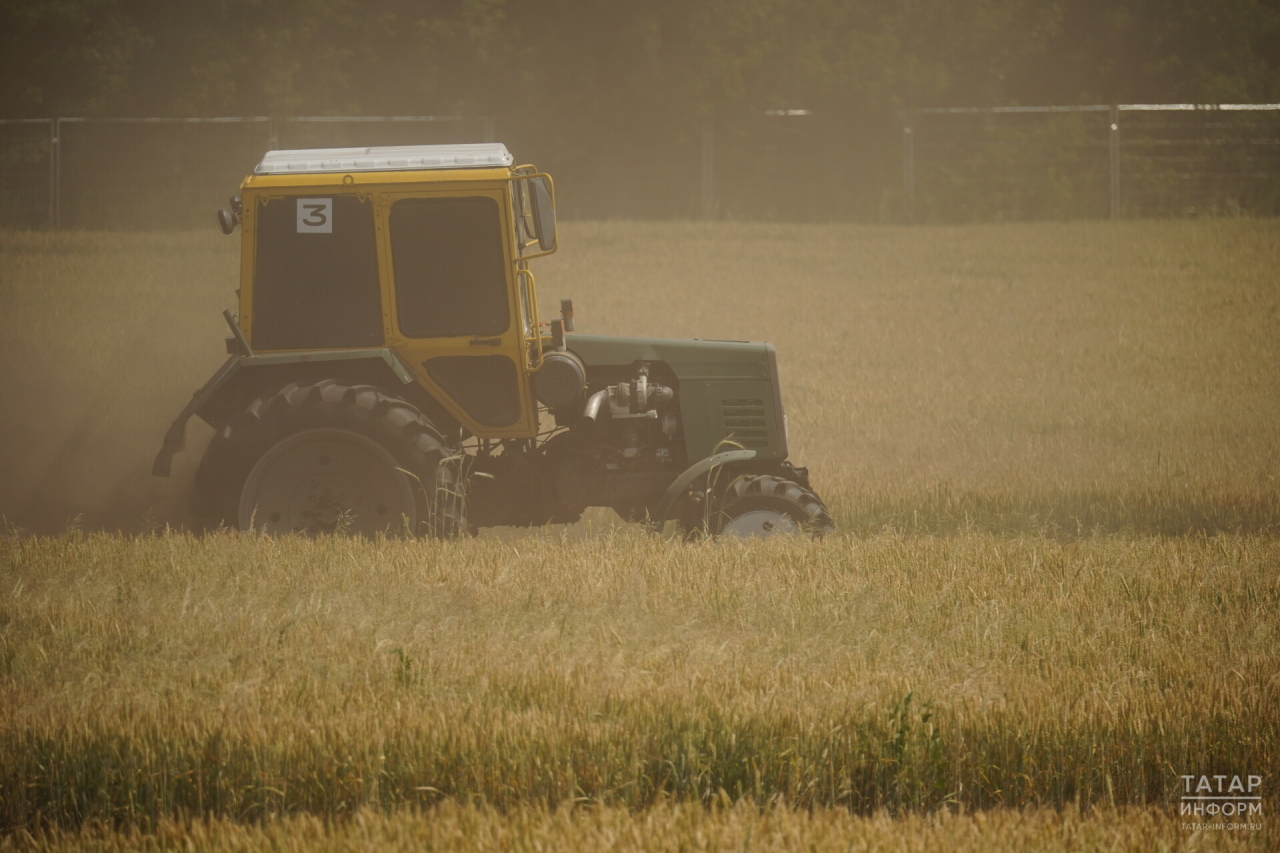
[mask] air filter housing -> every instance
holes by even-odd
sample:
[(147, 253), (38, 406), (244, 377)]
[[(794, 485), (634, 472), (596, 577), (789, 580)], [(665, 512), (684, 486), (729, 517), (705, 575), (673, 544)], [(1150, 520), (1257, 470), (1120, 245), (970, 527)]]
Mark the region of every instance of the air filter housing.
[(580, 399), (586, 387), (585, 367), (578, 357), (567, 351), (555, 351), (544, 354), (542, 367), (533, 375), (533, 387), (536, 398), (550, 409), (558, 409), (571, 405)]

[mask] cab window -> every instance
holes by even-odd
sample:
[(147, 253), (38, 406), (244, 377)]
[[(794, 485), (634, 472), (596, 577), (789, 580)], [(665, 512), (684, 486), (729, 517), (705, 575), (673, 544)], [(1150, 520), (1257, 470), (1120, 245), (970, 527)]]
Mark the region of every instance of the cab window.
[(260, 201), (257, 213), (252, 304), (253, 308), (252, 344), (255, 349), (296, 349), (382, 346), (383, 332), (376, 238), (372, 200), (352, 195), (336, 195), (325, 197), (282, 197)]
[(480, 196), (457, 198), (410, 198), (395, 200), (390, 211), (390, 231), (398, 321), (400, 332), (411, 339), (471, 335), (497, 335), (508, 331), (510, 318), (500, 217), (497, 200)]

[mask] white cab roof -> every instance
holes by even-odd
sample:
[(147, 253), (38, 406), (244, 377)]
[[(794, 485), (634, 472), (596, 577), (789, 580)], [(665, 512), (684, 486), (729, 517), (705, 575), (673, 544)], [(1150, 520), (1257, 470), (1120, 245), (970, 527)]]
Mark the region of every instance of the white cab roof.
[(502, 143), (467, 144), (289, 150), (269, 151), (255, 168), (254, 173), (259, 175), (408, 170), (420, 170), (503, 167), (512, 165), (514, 159)]

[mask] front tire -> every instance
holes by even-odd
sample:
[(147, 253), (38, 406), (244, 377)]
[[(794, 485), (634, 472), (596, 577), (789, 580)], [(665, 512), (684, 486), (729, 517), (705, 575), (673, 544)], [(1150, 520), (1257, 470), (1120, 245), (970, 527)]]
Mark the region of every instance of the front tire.
[(750, 538), (805, 534), (819, 539), (835, 527), (827, 507), (813, 491), (791, 480), (771, 475), (743, 475), (734, 480), (717, 498), (711, 512), (709, 533), (719, 537)]
[(332, 379), (309, 384), (292, 384), (253, 403), (219, 432), (206, 452), (196, 475), (195, 508), (197, 518), (210, 526), (233, 525), (242, 530), (258, 530), (271, 534), (431, 535), (453, 537), (463, 529), (455, 452), (418, 408), (371, 385), (345, 385)]

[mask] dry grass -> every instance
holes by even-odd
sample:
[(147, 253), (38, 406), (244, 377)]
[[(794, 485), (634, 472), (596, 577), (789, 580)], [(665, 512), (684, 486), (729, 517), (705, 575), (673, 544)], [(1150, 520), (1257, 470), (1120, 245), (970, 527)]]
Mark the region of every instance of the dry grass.
[(1194, 852), (1264, 849), (1266, 838), (1253, 830), (1185, 832), (1160, 809), (1105, 809), (1083, 814), (1047, 810), (1003, 811), (960, 816), (945, 812), (929, 815), (857, 817), (842, 809), (794, 810), (782, 805), (759, 810), (744, 803), (730, 808), (663, 804), (640, 813), (615, 808), (559, 809), (520, 808), (509, 813), (449, 803), (423, 811), (409, 811), (388, 815), (367, 810), (339, 823), (304, 814), (259, 826), (225, 821), (165, 821), (154, 834), (119, 832), (100, 827), (11, 839), (0, 848), (45, 853), (73, 849), (87, 853), (112, 853), (129, 850), (191, 853), (271, 850), (280, 853), (435, 851), (562, 851), (585, 850), (639, 851), (804, 851), (843, 853), (949, 851), (953, 853), (1060, 853), (1107, 850), (1111, 853)]
[(0, 825), (78, 824), (87, 820), (146, 827), (183, 813), (247, 820), (297, 811), (336, 816), (363, 807), (423, 806), (443, 798), (509, 807), (585, 801), (639, 809), (668, 799), (709, 802), (723, 796), (859, 811), (1014, 806), (1175, 805), (1183, 773), (1278, 773), (1280, 546), (1272, 537), (1049, 540), (970, 535), (688, 546), (630, 531), (582, 540), (547, 537), (453, 543), (272, 540), (237, 535), (124, 538), (108, 535), (4, 539)]
[(9, 833), (4, 845), (53, 849), (186, 846), (198, 849), (460, 847), (469, 833), (493, 848), (714, 849), (795, 845), (970, 849), (1211, 849), (1272, 843), (1267, 833), (1184, 832), (1175, 811), (1181, 773), (1262, 773), (1269, 833), (1280, 730), (1280, 500), (1280, 234), (1271, 222), (1227, 221), (936, 228), (582, 223), (565, 226), (565, 251), (539, 270), (544, 306), (573, 295), (582, 331), (769, 339), (779, 344), (795, 455), (831, 504), (843, 532), (827, 541), (696, 545), (651, 539), (634, 530), (574, 531), (442, 544), (108, 534), (183, 522), (182, 496), (199, 451), (198, 434), (171, 483), (146, 476), (167, 421), (220, 361), (221, 310), (233, 300), (235, 245), (217, 235), (0, 235), (0, 511), (17, 526), (0, 538), (0, 828), (54, 831), (37, 839)]

